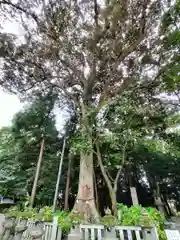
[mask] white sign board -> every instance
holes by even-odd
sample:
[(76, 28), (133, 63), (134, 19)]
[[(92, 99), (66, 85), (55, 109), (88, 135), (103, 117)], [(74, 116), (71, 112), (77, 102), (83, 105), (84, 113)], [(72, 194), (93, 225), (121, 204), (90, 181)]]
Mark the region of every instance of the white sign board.
[(180, 234), (178, 230), (165, 230), (166, 234), (168, 240), (180, 240)]

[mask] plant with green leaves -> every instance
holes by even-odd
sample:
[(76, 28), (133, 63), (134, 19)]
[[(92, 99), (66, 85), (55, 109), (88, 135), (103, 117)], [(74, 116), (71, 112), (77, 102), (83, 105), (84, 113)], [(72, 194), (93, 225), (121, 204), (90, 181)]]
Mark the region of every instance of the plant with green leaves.
[(126, 206), (122, 204), (119, 204), (118, 207), (121, 212), (121, 223), (119, 223), (123, 226), (138, 226), (149, 227), (153, 227), (155, 226), (157, 228), (160, 240), (166, 240), (166, 237), (164, 229), (165, 227), (164, 223), (165, 219), (163, 214), (158, 211), (157, 209), (153, 208), (144, 208), (141, 206), (133, 206), (129, 208)]

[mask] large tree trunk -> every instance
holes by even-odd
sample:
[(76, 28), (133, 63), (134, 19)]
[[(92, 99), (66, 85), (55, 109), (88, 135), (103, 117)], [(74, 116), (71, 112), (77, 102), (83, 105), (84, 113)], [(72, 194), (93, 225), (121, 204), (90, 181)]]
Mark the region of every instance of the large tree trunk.
[(97, 211), (95, 202), (94, 191), (93, 172), (94, 172), (93, 165), (93, 155), (92, 153), (88, 154), (85, 154), (81, 153), (80, 165), (79, 182), (78, 192), (76, 201), (73, 210), (73, 212), (77, 213), (84, 216), (86, 220), (91, 221), (98, 221), (99, 217), (98, 211)]
[(94, 187), (94, 172), (93, 155), (93, 151), (92, 130), (92, 125), (93, 119), (90, 118), (88, 114), (89, 114), (89, 106), (85, 105), (84, 105), (83, 101), (81, 104), (82, 122), (85, 132), (81, 134), (86, 134), (88, 148), (86, 152), (81, 151), (80, 156), (80, 164), (79, 181), (78, 192), (75, 204), (72, 212), (76, 212), (83, 216), (88, 222), (94, 222), (99, 221), (99, 215), (96, 206)]

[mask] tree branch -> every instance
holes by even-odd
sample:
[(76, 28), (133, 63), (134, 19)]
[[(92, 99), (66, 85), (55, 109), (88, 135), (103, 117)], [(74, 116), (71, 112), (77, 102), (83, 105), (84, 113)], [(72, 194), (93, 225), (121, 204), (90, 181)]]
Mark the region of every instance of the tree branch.
[(125, 164), (126, 156), (126, 150), (128, 142), (128, 131), (131, 125), (132, 117), (133, 119), (134, 114), (133, 114), (130, 119), (129, 122), (129, 128), (127, 130), (127, 134), (125, 139), (125, 143), (123, 147), (122, 155), (122, 159), (121, 166), (118, 171), (114, 182), (114, 191), (117, 192), (117, 184), (121, 173), (124, 165)]
[[(126, 57), (127, 57), (133, 52), (137, 50), (137, 48), (144, 38), (146, 34), (145, 30), (146, 24), (146, 10), (150, 0), (146, 0), (143, 5), (142, 14), (141, 20), (139, 24), (139, 36), (137, 40), (133, 42), (130, 46), (127, 47), (119, 53), (121, 54), (115, 59), (114, 58), (115, 63), (113, 67), (113, 69), (112, 76), (116, 70), (122, 61), (124, 61)], [(108, 90), (110, 83), (111, 79), (109, 77), (105, 83), (103, 91), (100, 97), (100, 99), (98, 107), (100, 109), (106, 104), (105, 102), (105, 98), (108, 97)], [(116, 96), (117, 94), (121, 94), (130, 86), (134, 79), (131, 77), (127, 77), (125, 82), (125, 79), (121, 85), (122, 86), (117, 87), (117, 89), (114, 93), (113, 95)], [(107, 62), (107, 59), (106, 60)]]
[(10, 6), (24, 13), (28, 16), (32, 17), (34, 21), (38, 24), (39, 24), (39, 20), (36, 14), (32, 12), (30, 12), (25, 9), (19, 5), (11, 2), (12, 1), (5, 0), (1, 0), (0, 3), (1, 6), (2, 4)]
[(113, 191), (113, 188), (109, 178), (107, 174), (104, 166), (102, 160), (100, 151), (98, 142), (96, 140), (95, 147), (96, 145), (97, 155), (98, 161), (102, 174), (107, 185), (110, 190)]
[(98, 19), (99, 15), (98, 6), (97, 0), (94, 0), (94, 14), (95, 12), (94, 18), (96, 26), (98, 26)]
[(114, 182), (114, 191), (117, 192), (117, 184), (121, 173), (124, 165), (125, 163), (126, 155), (125, 157), (126, 153), (126, 150), (128, 139), (127, 137), (123, 148), (122, 157), (122, 159), (121, 166), (118, 171)]

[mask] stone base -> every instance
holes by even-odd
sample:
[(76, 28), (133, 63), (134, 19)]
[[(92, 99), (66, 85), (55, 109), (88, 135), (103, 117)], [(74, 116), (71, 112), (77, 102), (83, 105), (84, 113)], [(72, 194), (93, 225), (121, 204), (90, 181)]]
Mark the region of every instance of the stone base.
[(81, 236), (80, 229), (78, 228), (74, 229), (71, 229), (70, 233), (68, 235), (67, 240), (80, 240), (81, 238)]
[(105, 233), (104, 240), (117, 240), (118, 238), (116, 236), (116, 232), (114, 231), (108, 232), (110, 231), (106, 231)]

